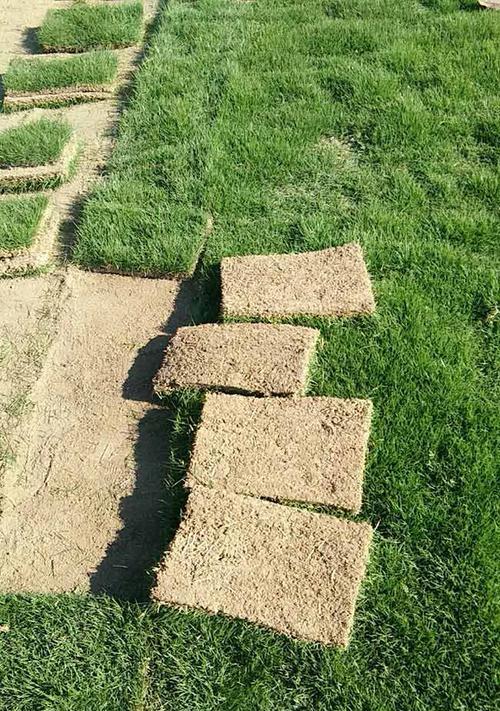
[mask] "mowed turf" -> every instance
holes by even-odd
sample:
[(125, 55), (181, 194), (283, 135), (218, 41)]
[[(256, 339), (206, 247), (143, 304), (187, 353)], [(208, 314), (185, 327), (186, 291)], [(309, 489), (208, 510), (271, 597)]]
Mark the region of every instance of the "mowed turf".
[(84, 2), (76, 2), (73, 6), (66, 8), (49, 10), (41, 26), (37, 32), (38, 41), (42, 50), (46, 52), (67, 51), (80, 52), (94, 49), (119, 48), (132, 45), (139, 41), (141, 32), (142, 14), (142, 2), (105, 3), (100, 5), (90, 5)]
[(0, 168), (38, 166), (54, 162), (59, 158), (63, 149), (71, 135), (71, 126), (65, 121), (43, 118), (0, 132)]
[[(252, 2), (206, 0), (195, 3), (172, 2), (164, 9), (145, 62), (138, 75), (135, 94), (123, 116), (109, 176), (86, 206), (76, 255), (83, 264), (160, 271), (184, 267), (202, 247), (205, 216), (212, 213), (214, 226), (203, 259), (200, 321), (216, 318), (219, 304), (214, 266), (222, 255), (316, 249), (355, 240), (361, 243), (376, 293), (377, 313), (368, 319), (334, 321), (296, 320), (321, 329), (324, 341), (310, 391), (318, 395), (372, 398), (374, 411), (361, 515), (377, 529), (349, 649), (341, 653), (293, 641), (240, 622), (166, 609), (125, 608), (123, 620), (108, 600), (8, 598), (0, 609), (0, 623), (11, 624), (9, 633), (0, 633), (1, 703), (5, 709), (51, 708), (174, 711), (242, 710), (359, 711), (492, 711), (497, 707), (493, 671), (498, 658), (494, 620), (498, 506), (492, 438), (497, 422), (498, 319), (497, 246), (498, 224), (498, 13), (479, 11), (473, 0), (383, 0)], [(173, 456), (166, 475), (165, 524), (170, 530), (177, 524), (181, 479), (188, 455), (181, 443), (192, 434), (198, 410), (196, 399), (176, 404), (168, 437)]]
[(116, 75), (118, 63), (116, 55), (109, 51), (104, 50), (87, 53), (79, 56), (63, 58), (17, 59), (12, 60), (7, 71), (3, 76), (3, 84), (6, 93), (17, 93), (40, 92), (70, 88), (92, 88), (110, 83)]
[(43, 195), (10, 198), (0, 201), (0, 256), (4, 253), (9, 254), (30, 246), (34, 237), (48, 203), (48, 198)]

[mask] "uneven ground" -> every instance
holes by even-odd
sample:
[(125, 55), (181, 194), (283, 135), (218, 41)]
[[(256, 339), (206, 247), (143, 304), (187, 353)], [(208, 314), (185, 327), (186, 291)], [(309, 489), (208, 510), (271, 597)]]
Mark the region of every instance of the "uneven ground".
[[(279, 4), (226, 0), (172, 1), (164, 11), (138, 82), (138, 94), (121, 122), (121, 143), (113, 160), (111, 179), (89, 204), (76, 257), (80, 262), (151, 271), (183, 267), (202, 247), (207, 216), (212, 214), (213, 228), (199, 273), (203, 289), (195, 317), (203, 322), (215, 318), (220, 304), (215, 266), (221, 255), (254, 252), (300, 251), (360, 239), (376, 289), (377, 315), (360, 321), (300, 321), (320, 328), (324, 341), (311, 389), (315, 394), (372, 398), (375, 406), (362, 516), (377, 527), (374, 550), (349, 649), (342, 653), (292, 641), (235, 621), (122, 602), (108, 598), (5, 596), (0, 603), (0, 621), (10, 628), (0, 633), (0, 709), (69, 709), (209, 711), (213, 709), (395, 711), (492, 711), (496, 706), (493, 672), (497, 659), (495, 616), (498, 501), (495, 497), (495, 459), (491, 442), (497, 424), (498, 296), (496, 249), (498, 234), (498, 15), (478, 11), (474, 0), (327, 0), (288, 0)], [(170, 402), (166, 479), (172, 485), (184, 476), (186, 449), (200, 408), (196, 397), (187, 395)], [(181, 505), (178, 485), (165, 494), (165, 528), (172, 531)]]

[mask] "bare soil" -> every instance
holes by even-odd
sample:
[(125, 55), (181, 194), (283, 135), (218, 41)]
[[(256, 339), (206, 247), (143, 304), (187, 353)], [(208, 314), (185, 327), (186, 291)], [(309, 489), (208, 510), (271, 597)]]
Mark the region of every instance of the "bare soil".
[(199, 484), (240, 493), (281, 500), (308, 502), (338, 506), (358, 513), (361, 507), (364, 464), (370, 425), (372, 406), (369, 400), (345, 400), (325, 397), (285, 398), (257, 398), (234, 395), (208, 394), (203, 409), (187, 479), (187, 487)]
[(165, 457), (158, 450), (158, 443), (166, 438), (158, 423), (165, 413), (150, 403), (151, 378), (159, 360), (154, 348), (143, 353), (144, 346), (158, 337), (172, 308), (178, 289), (178, 282), (145, 280), (92, 274), (69, 270), (65, 282), (64, 300), (58, 330), (39, 379), (31, 393), (32, 409), (18, 430), (19, 451), (15, 462), (5, 470), (3, 486), (4, 511), (0, 524), (0, 590), (11, 592), (31, 592), (106, 591), (125, 596), (133, 592), (136, 579), (152, 564), (151, 551), (157, 548), (160, 504), (164, 491)]
[(258, 255), (222, 259), (221, 270), (223, 315), (227, 317), (263, 317), (267, 318), (298, 315), (325, 316), (353, 316), (373, 313), (375, 305), (371, 284), (360, 245), (352, 243), (340, 247), (298, 254)]
[(159, 572), (153, 595), (159, 602), (199, 608), (215, 613), (219, 612), (261, 624), (293, 637), (341, 646), (347, 646), (360, 582), (364, 576), (372, 530), (368, 524), (343, 520), (324, 514), (312, 513), (227, 492), (199, 487), (192, 489), (184, 518)]
[(179, 329), (169, 344), (163, 365), (156, 379), (156, 391), (161, 394), (180, 388), (218, 389), (233, 392), (244, 392), (267, 395), (295, 395), (304, 393), (307, 383), (309, 365), (320, 332), (311, 328), (286, 325), (262, 324), (209, 324)]

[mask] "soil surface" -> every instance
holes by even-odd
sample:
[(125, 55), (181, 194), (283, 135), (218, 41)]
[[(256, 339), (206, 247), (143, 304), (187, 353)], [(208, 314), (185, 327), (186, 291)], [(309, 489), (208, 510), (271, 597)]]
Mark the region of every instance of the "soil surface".
[(173, 306), (179, 283), (92, 274), (69, 270), (65, 279), (64, 300), (58, 329), (40, 377), (31, 394), (33, 405), (18, 432), (20, 446), (15, 464), (6, 469), (3, 491), (4, 509), (0, 525), (2, 548), (0, 559), (0, 590), (29, 592), (108, 591), (125, 597), (134, 594), (137, 580), (154, 561), (150, 558), (157, 545), (160, 504), (164, 489), (165, 447), (159, 422), (166, 414), (150, 404), (151, 380), (165, 343), (161, 338), (156, 348), (144, 349), (150, 341), (156, 341)]
[(203, 609), (249, 620), (298, 638), (342, 646), (348, 643), (359, 586), (365, 570), (372, 530), (368, 524), (339, 519), (328, 515), (309, 512), (223, 491), (218, 491), (199, 486), (193, 489), (189, 497), (185, 516), (159, 572), (153, 595), (158, 601)]

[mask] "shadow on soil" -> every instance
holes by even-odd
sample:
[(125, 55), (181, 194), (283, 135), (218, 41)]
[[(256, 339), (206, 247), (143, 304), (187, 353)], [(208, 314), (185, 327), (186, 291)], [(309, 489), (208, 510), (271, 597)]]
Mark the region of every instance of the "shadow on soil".
[(201, 394), (197, 392), (177, 392), (160, 402), (153, 393), (152, 381), (161, 363), (168, 340), (179, 326), (192, 324), (195, 319), (198, 285), (193, 279), (181, 283), (173, 310), (161, 333), (139, 351), (123, 385), (123, 397), (128, 400), (149, 403), (149, 407), (138, 423), (134, 453), (136, 477), (134, 491), (120, 502), (120, 512), (122, 527), (115, 540), (110, 544), (100, 565), (91, 578), (91, 593), (106, 594), (122, 599), (143, 602), (148, 600), (154, 581), (154, 569), (159, 563), (177, 528), (186, 497), (182, 484), (188, 463), (193, 438), (201, 410)]

